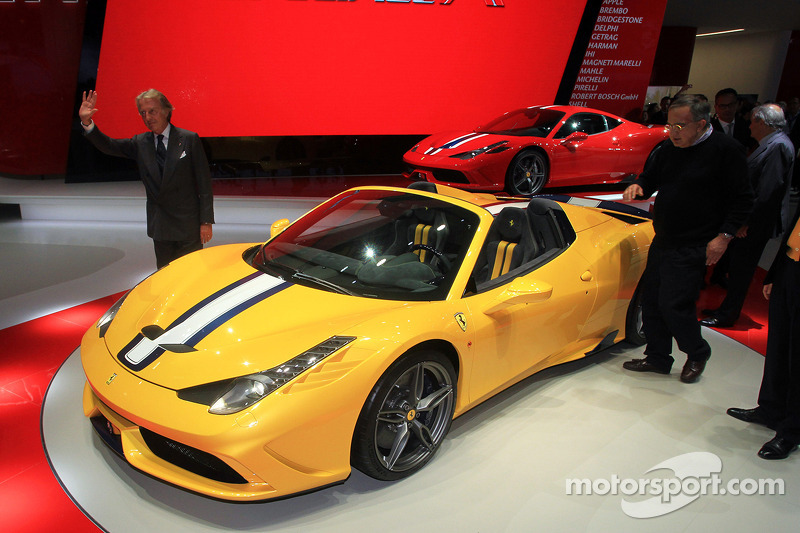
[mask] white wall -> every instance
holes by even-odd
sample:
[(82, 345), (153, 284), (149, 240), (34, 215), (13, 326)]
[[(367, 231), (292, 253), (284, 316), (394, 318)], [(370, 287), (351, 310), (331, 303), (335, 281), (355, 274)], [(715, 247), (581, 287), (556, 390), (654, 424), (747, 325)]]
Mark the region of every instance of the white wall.
[(791, 35), (791, 31), (777, 31), (707, 37), (701, 37), (696, 40), (688, 82), (694, 86), (690, 92), (704, 94), (713, 102), (714, 93), (725, 87), (732, 87), (742, 94), (756, 94), (759, 101), (775, 99), (779, 84)]

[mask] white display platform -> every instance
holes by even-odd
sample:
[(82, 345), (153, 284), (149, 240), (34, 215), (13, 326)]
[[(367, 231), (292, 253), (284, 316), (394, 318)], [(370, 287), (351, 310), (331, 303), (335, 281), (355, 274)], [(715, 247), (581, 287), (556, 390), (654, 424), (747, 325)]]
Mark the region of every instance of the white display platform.
[[(589, 359), (549, 369), (509, 389), (457, 419), (434, 460), (411, 478), (395, 483), (377, 482), (356, 471), (344, 484), (287, 500), (246, 504), (217, 501), (178, 489), (134, 470), (102, 443), (81, 411), (81, 396), (84, 378), (77, 349), (57, 373), (50, 386), (43, 406), (42, 427), (44, 444), (53, 469), (70, 496), (99, 527), (110, 532), (147, 531), (194, 532), (229, 531), (314, 532), (524, 532), (537, 531), (656, 532), (709, 531), (750, 532), (764, 529), (795, 530), (800, 506), (800, 452), (783, 461), (770, 462), (759, 459), (755, 453), (772, 435), (771, 431), (726, 417), (726, 407), (754, 405), (764, 358), (740, 344), (712, 331), (703, 331), (715, 353), (699, 383), (688, 385), (679, 382), (680, 359), (671, 376), (631, 373), (620, 368), (623, 361), (641, 355), (642, 349), (618, 345)], [(783, 478), (786, 495), (704, 495), (687, 506), (663, 516), (645, 519), (630, 518), (620, 508), (624, 495), (568, 495), (566, 479), (633, 479), (674, 476), (663, 470), (647, 474), (648, 470), (665, 460), (690, 452), (711, 452), (722, 460), (721, 479)]]

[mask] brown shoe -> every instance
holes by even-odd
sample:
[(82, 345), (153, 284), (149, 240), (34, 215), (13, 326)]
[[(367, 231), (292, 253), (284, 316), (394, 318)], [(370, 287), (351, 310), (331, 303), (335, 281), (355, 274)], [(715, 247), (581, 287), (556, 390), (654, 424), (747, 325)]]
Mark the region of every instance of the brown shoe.
[(706, 365), (706, 361), (693, 361), (689, 360), (685, 364), (681, 373), (680, 380), (685, 383), (693, 383), (697, 381), (704, 370)]
[(660, 374), (669, 374), (671, 370), (660, 368), (652, 363), (645, 358), (641, 359), (636, 359), (622, 363), (623, 368), (637, 372), (652, 372)]

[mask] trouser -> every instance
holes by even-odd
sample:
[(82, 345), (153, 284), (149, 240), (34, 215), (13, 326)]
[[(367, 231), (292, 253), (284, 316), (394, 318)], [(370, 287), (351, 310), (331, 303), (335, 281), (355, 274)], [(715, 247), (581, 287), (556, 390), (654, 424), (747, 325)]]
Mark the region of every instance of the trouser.
[(727, 249), (730, 260), (728, 275), (726, 296), (714, 316), (724, 323), (733, 323), (738, 319), (745, 300), (753, 277), (764, 249), (770, 237), (770, 232), (762, 230), (749, 231), (748, 236), (742, 239), (736, 238)]
[(199, 237), (195, 240), (191, 241), (164, 241), (154, 240), (154, 248), (156, 257), (157, 265), (159, 269), (168, 264), (172, 261), (178, 258), (203, 248), (203, 245)]
[(655, 244), (650, 247), (646, 268), (642, 278), (642, 296), (643, 328), (648, 343), (644, 352), (649, 362), (664, 370), (670, 370), (675, 359), (671, 356), (673, 337), (681, 351), (685, 352), (689, 360), (705, 362), (710, 356), (711, 348), (701, 335), (701, 327), (697, 319), (696, 303), (699, 296), (705, 272), (706, 246), (665, 248)]
[(778, 435), (800, 445), (800, 263), (791, 260), (784, 253), (780, 251), (773, 273), (773, 285), (769, 303), (769, 314), (767, 348), (764, 366), (764, 372), (758, 399), (759, 408), (767, 418), (773, 422)]

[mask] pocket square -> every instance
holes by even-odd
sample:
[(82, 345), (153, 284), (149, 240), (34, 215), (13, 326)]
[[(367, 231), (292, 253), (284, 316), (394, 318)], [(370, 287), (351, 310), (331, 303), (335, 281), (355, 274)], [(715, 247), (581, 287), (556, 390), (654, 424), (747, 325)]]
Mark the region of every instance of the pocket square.
[(180, 156), (180, 159), (184, 158), (187, 155), (185, 151), (184, 150)]

